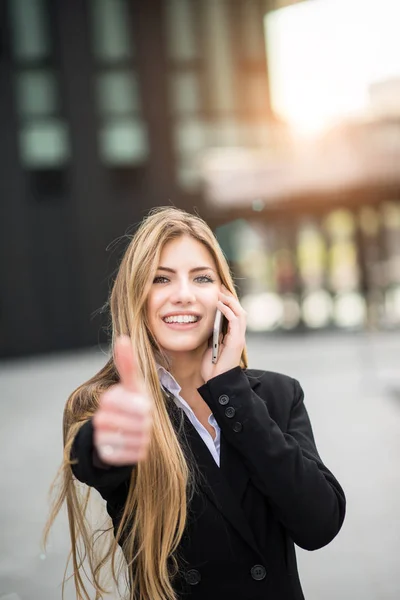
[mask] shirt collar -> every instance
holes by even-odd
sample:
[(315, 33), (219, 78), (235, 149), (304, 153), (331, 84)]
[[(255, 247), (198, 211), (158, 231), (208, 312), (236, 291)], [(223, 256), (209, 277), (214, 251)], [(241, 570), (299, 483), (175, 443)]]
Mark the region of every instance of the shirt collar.
[(157, 364), (157, 371), (158, 375), (161, 385), (169, 391), (175, 397), (180, 395), (181, 387), (173, 376), (162, 366)]
[[(191, 408), (187, 403), (180, 395), (181, 387), (173, 376), (165, 368), (158, 364), (156, 364), (159, 380), (161, 384), (166, 390), (172, 394), (175, 404), (180, 408), (186, 408), (194, 417), (194, 414)], [(218, 427), (215, 418), (212, 413), (209, 417), (208, 421), (217, 431)]]

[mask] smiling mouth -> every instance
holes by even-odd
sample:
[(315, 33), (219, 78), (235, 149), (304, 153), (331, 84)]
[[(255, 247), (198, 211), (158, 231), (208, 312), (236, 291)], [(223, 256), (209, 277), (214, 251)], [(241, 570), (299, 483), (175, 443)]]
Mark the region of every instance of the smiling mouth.
[(170, 324), (184, 324), (182, 325), (198, 323), (196, 322), (200, 321), (201, 317), (194, 315), (180, 315), (176, 316), (173, 316), (165, 317), (162, 319), (165, 323)]

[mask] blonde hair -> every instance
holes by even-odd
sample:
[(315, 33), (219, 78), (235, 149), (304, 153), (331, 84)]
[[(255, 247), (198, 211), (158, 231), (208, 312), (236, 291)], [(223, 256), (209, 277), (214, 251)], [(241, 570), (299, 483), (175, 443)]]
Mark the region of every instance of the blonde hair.
[[(201, 218), (172, 207), (161, 207), (154, 210), (143, 220), (126, 250), (119, 268), (109, 301), (112, 323), (112, 346), (117, 336), (124, 334), (130, 336), (148, 392), (154, 400), (152, 441), (147, 459), (136, 466), (132, 471), (127, 499), (118, 529), (105, 555), (100, 559), (95, 556), (86, 517), (90, 488), (82, 501), (77, 492), (77, 483), (72, 474), (70, 454), (74, 438), (80, 428), (96, 411), (101, 393), (119, 380), (113, 359), (109, 360), (102, 370), (72, 393), (67, 402), (64, 413), (64, 457), (60, 471), (61, 489), (45, 529), (45, 544), (51, 525), (66, 499), (71, 541), (71, 553), (74, 571), (73, 575), (78, 599), (89, 598), (81, 573), (84, 558), (88, 561), (92, 583), (96, 590), (96, 599), (101, 598), (106, 592), (100, 583), (99, 575), (106, 562), (111, 559), (113, 579), (116, 583), (115, 561), (119, 541), (127, 562), (131, 600), (176, 600), (172, 581), (179, 569), (177, 550), (186, 525), (187, 509), (193, 484), (192, 470), (180, 444), (167, 410), (167, 403), (158, 379), (156, 363), (166, 364), (166, 359), (151, 332), (148, 323), (146, 307), (147, 299), (159, 262), (162, 249), (169, 240), (185, 235), (190, 236), (205, 245), (214, 260), (222, 283), (236, 296), (235, 289), (227, 262), (213, 233)], [(243, 349), (241, 367), (247, 367), (247, 354)]]

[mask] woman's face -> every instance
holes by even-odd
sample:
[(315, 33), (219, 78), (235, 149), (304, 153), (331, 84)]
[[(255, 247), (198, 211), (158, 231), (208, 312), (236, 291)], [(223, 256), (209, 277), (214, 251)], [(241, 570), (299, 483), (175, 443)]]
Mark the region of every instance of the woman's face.
[(166, 243), (162, 251), (157, 271), (149, 295), (147, 303), (148, 317), (151, 330), (159, 344), (167, 353), (186, 352), (195, 350), (202, 346), (206, 347), (209, 338), (212, 332), (218, 298), (218, 293), (221, 287), (221, 283), (214, 260), (207, 248), (203, 244), (191, 237), (184, 235)]

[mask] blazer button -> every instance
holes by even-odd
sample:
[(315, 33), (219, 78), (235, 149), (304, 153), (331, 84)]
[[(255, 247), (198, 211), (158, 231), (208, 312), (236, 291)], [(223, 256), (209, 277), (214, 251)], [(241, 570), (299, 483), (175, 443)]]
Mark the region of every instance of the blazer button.
[(185, 573), (185, 578), (186, 582), (190, 585), (196, 585), (200, 582), (201, 578), (201, 576), (200, 572), (194, 569), (191, 569)]
[(243, 427), (242, 423), (238, 422), (235, 422), (233, 426), (233, 431), (238, 433), (242, 431)]
[(229, 400), (229, 397), (225, 394), (224, 394), (220, 396), (218, 400), (221, 405), (225, 405), (228, 404)]
[(266, 570), (264, 566), (260, 565), (254, 565), (251, 570), (251, 575), (253, 579), (259, 581), (263, 580), (266, 576)]
[(234, 408), (230, 406), (225, 409), (225, 413), (226, 417), (231, 418), (233, 418), (235, 416), (236, 412)]

